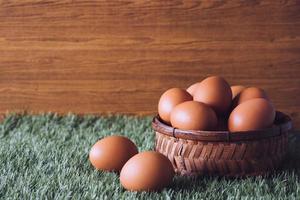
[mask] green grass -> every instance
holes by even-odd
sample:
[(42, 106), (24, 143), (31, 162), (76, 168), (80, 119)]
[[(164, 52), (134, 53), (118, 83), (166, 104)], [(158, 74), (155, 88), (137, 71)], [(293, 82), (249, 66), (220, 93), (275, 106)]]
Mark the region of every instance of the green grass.
[(130, 137), (138, 146), (140, 151), (153, 149), (154, 135), (150, 125), (151, 117), (143, 118), (128, 116), (95, 117), (91, 116), (81, 117), (70, 115), (62, 117), (52, 114), (36, 116), (23, 115), (25, 116), (9, 115), (0, 125), (0, 198), (5, 199), (300, 199), (300, 186), (299, 175), (300, 151), (294, 147), (300, 144), (300, 139), (295, 137), (290, 142), (290, 151), (283, 170), (267, 178), (261, 177), (242, 179), (230, 179), (207, 177), (200, 177), (195, 179), (180, 177), (175, 177), (173, 185), (159, 193), (155, 192), (128, 192), (121, 187), (117, 174), (97, 171), (92, 168), (88, 160), (88, 153), (91, 147), (98, 139), (111, 134), (120, 134)]

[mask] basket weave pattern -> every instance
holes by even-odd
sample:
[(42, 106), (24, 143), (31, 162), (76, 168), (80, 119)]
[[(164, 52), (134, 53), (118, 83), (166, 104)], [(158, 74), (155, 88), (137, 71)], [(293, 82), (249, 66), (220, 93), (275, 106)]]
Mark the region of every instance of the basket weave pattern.
[(237, 177), (252, 175), (265, 175), (279, 168), (286, 154), (288, 145), (288, 132), (292, 127), (291, 119), (283, 113), (276, 111), (276, 118), (272, 127), (261, 130), (231, 133), (227, 131), (186, 131), (174, 128), (162, 122), (158, 116), (154, 117), (152, 122), (152, 126), (155, 132), (155, 150), (162, 153), (169, 158), (176, 172), (181, 175), (211, 175)]
[(266, 139), (250, 141), (221, 143), (217, 142), (206, 142), (189, 140), (172, 137), (156, 132), (156, 143), (155, 147), (157, 151), (162, 153), (170, 159), (176, 172), (182, 175), (216, 175), (233, 176), (256, 175), (268, 173), (278, 167), (285, 155), (287, 144), (287, 134), (282, 134), (279, 136)]

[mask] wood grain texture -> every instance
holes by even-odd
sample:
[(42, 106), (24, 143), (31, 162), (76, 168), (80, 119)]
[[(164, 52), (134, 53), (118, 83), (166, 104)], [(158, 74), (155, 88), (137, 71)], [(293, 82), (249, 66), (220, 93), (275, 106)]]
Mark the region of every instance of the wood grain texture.
[(0, 1), (0, 112), (27, 110), (33, 112), (50, 111), (62, 113), (70, 112), (81, 113), (100, 113), (115, 112), (137, 114), (155, 114), (157, 102), (162, 92), (171, 87), (185, 87), (209, 75), (222, 75), (232, 84), (241, 84), (259, 86), (266, 90), (279, 110), (290, 114), (296, 128), (300, 128), (300, 2), (296, 0), (274, 1), (269, 0), (253, 1), (228, 1), (216, 0), (190, 1), (186, 0), (154, 1), (78, 1), (13, 0), (15, 1)]

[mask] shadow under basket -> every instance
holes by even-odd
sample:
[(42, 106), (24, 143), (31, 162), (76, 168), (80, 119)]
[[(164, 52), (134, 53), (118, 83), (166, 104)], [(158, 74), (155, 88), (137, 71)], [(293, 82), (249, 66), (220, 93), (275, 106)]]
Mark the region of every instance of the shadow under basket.
[(236, 132), (232, 133), (228, 131), (196, 131), (192, 130), (188, 131), (176, 129), (162, 122), (158, 115), (152, 120), (152, 126), (155, 131), (155, 150), (167, 156), (172, 163), (176, 173), (182, 175), (188, 175), (192, 176), (201, 175), (208, 175), (219, 176), (236, 177), (265, 175), (279, 168), (287, 152), (288, 140), (287, 135), (292, 126), (291, 119), (283, 113), (277, 111), (274, 124), (271, 128), (255, 131)]

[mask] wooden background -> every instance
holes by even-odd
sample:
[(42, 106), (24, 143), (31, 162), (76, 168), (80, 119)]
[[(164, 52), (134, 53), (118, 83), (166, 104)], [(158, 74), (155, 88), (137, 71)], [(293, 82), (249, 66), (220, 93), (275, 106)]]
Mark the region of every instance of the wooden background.
[(62, 113), (70, 112), (81, 113), (99, 113), (116, 112), (136, 114), (152, 114), (156, 112), (157, 102), (162, 92), (171, 87), (185, 87), (209, 75), (222, 75), (232, 84), (242, 84), (262, 87), (269, 93), (278, 110), (289, 113), (292, 117), (296, 128), (300, 128), (300, 0), (249, 0), (227, 1), (217, 0), (197, 1), (193, 0), (147, 1), (138, 0), (118, 1), (24, 0), (2, 0), (0, 4), (0, 113), (26, 110), (32, 112), (52, 111)]

